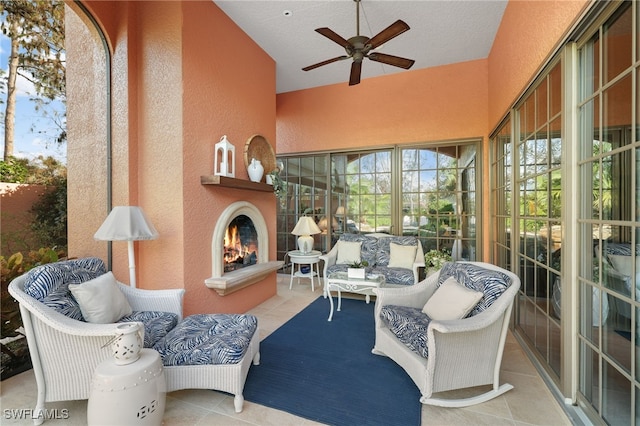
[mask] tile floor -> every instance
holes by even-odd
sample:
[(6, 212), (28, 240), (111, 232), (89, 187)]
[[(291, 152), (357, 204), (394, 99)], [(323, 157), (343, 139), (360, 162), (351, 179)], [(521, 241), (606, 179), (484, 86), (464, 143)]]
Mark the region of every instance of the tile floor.
[[(456, 409), (422, 406), (422, 425), (571, 425), (570, 421), (554, 398), (513, 336), (509, 335), (502, 363), (501, 381), (513, 384), (515, 388), (503, 395), (488, 402), (467, 408)], [(283, 412), (245, 401), (243, 412), (236, 415), (233, 409), (233, 398), (225, 394), (204, 390), (185, 390), (167, 393), (164, 425), (309, 425), (318, 423)], [(294, 280), (293, 289), (289, 291), (289, 275), (278, 275), (278, 294), (252, 310), (259, 319), (261, 337), (264, 338), (322, 294), (318, 287), (312, 293), (307, 279), (301, 279), (299, 283)], [(2, 425), (19, 424), (32, 424), (31, 420), (11, 418), (9, 410), (34, 408), (36, 388), (33, 370), (23, 373), (1, 382), (0, 401), (2, 408)], [(65, 401), (45, 404), (48, 409), (62, 414), (64, 409), (68, 410), (68, 419), (48, 420), (44, 424), (86, 425), (87, 401)], [(310, 396), (310, 403), (321, 403), (320, 396)]]

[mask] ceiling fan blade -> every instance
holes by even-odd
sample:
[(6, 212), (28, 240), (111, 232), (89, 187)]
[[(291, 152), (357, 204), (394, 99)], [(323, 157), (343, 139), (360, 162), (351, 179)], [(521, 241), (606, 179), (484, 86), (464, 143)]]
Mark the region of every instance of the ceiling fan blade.
[(368, 59), (378, 62), (406, 69), (409, 69), (416, 61), (400, 57), (377, 52), (373, 52), (368, 55)]
[(328, 38), (341, 46), (346, 49), (352, 47), (350, 43), (345, 39), (336, 33), (332, 30), (326, 27), (322, 27), (324, 28), (319, 28), (315, 30), (315, 31), (324, 36)]
[(326, 60), (306, 67), (302, 68), (303, 71), (307, 71), (326, 65), (331, 63), (349, 58), (349, 56), (344, 55), (342, 56), (341, 56)]
[(395, 37), (410, 29), (408, 24), (401, 20), (398, 20), (392, 24), (388, 27), (373, 37), (366, 43), (371, 49), (375, 49)]
[(353, 61), (351, 68), (350, 78), (349, 82), (349, 86), (356, 85), (360, 83), (362, 61)]

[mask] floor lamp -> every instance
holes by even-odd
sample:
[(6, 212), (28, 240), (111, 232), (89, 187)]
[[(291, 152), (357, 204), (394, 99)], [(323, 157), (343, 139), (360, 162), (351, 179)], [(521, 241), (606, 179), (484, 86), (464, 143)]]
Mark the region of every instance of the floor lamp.
[(113, 208), (94, 236), (95, 240), (110, 241), (128, 241), (128, 251), (130, 282), (131, 287), (136, 287), (135, 260), (133, 241), (142, 240), (152, 240), (158, 237), (158, 233), (139, 206), (118, 206)]

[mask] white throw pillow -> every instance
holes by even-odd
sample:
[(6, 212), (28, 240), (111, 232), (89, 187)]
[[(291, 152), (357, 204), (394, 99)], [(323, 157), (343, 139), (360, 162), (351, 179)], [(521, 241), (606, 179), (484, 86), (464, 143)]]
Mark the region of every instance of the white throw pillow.
[(422, 310), (426, 314), (433, 320), (451, 320), (464, 318), (476, 305), (483, 296), (482, 292), (472, 290), (459, 283), (454, 277), (449, 277), (444, 281), (427, 302)]
[(78, 303), (83, 316), (86, 321), (92, 323), (114, 323), (123, 317), (132, 313), (132, 309), (123, 293), (119, 289), (116, 280), (111, 271), (110, 271), (98, 277), (80, 284), (70, 284), (69, 289)]
[[(624, 255), (617, 255), (609, 254), (608, 258), (611, 264), (616, 271), (625, 276), (632, 277), (633, 269), (633, 257)], [(635, 258), (636, 286), (640, 281), (640, 256), (636, 256)]]
[(361, 261), (361, 248), (362, 242), (353, 242), (340, 240), (337, 242), (338, 250), (336, 264), (349, 264)]
[(388, 267), (394, 267), (412, 269), (413, 265), (416, 255), (417, 246), (409, 246), (401, 245), (394, 243), (390, 243), (390, 258), (389, 262)]

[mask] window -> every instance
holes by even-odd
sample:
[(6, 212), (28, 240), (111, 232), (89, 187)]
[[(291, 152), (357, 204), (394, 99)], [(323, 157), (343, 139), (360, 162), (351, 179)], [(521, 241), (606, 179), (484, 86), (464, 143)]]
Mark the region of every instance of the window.
[(283, 167), (281, 175), (286, 184), (286, 194), (279, 198), (278, 225), (278, 259), (284, 259), (285, 253), (296, 248), (296, 239), (290, 233), (301, 215), (312, 216), (323, 233), (315, 236), (315, 250), (328, 251), (343, 233), (382, 233), (396, 235), (414, 235), (419, 237), (425, 251), (433, 249), (446, 251), (458, 259), (476, 260), (477, 187), (475, 162), (478, 140), (456, 144), (385, 148), (372, 150), (300, 156), (285, 156), (278, 158)]

